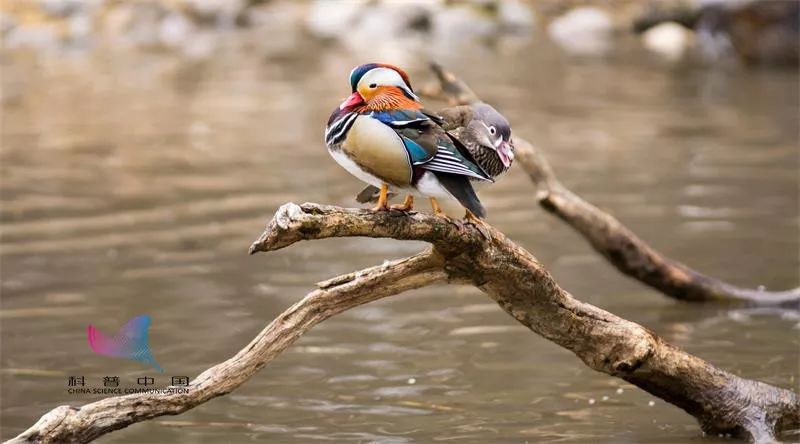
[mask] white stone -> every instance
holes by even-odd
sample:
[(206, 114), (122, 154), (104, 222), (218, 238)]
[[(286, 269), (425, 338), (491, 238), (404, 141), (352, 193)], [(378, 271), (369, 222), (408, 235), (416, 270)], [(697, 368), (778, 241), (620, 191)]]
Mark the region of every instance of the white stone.
[(368, 0), (354, 0), (343, 2), (337, 2), (326, 0), (316, 0), (312, 5), (306, 21), (306, 25), (310, 32), (315, 35), (322, 38), (335, 38), (349, 32), (349, 27), (354, 25), (359, 14), (366, 4)]
[(573, 9), (552, 21), (548, 28), (548, 34), (553, 41), (570, 54), (586, 56), (595, 55), (602, 55), (608, 52), (612, 46), (612, 40), (613, 23), (609, 15), (600, 9), (592, 7), (582, 7)]
[(0, 12), (0, 35), (4, 36), (16, 27), (17, 23), (15, 19), (10, 15)]
[(499, 23), (486, 14), (482, 13), (473, 6), (469, 5), (457, 5), (439, 9), (431, 17), (435, 41), (443, 43), (446, 48), (466, 41), (488, 37), (496, 33), (499, 28)]
[(45, 49), (53, 49), (61, 43), (53, 27), (45, 25), (27, 25), (25, 26), (19, 26), (11, 30), (4, 38), (3, 46), (11, 49), (22, 48)]
[(218, 26), (225, 27), (230, 27), (234, 26), (236, 18), (245, 8), (246, 5), (244, 0), (183, 0), (191, 14), (205, 20), (213, 20)]
[(191, 36), (194, 26), (192, 22), (182, 14), (178, 13), (171, 13), (161, 21), (159, 28), (159, 39), (162, 44), (168, 47), (181, 47)]
[(530, 6), (518, 0), (506, 0), (499, 3), (498, 17), (503, 26), (519, 29), (524, 29), (528, 30), (533, 28), (536, 22), (536, 18), (534, 12)]
[(674, 22), (665, 22), (647, 30), (642, 36), (642, 40), (645, 48), (669, 60), (678, 60), (682, 58), (692, 43), (694, 36), (694, 32)]
[(71, 39), (75, 40), (88, 39), (91, 35), (93, 28), (91, 17), (86, 14), (76, 14), (69, 18), (68, 24), (69, 34)]
[(89, 7), (93, 7), (98, 0), (39, 0), (38, 3), (41, 9), (51, 16), (62, 17), (66, 17)]

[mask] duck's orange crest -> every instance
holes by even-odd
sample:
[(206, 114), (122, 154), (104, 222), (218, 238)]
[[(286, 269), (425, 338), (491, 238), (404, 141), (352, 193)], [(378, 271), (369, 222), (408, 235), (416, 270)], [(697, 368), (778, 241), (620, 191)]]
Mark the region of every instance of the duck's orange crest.
[(397, 109), (403, 109), (418, 110), (423, 108), (422, 104), (408, 97), (400, 88), (393, 86), (379, 86), (372, 98), (360, 108), (360, 110), (373, 111), (379, 111)]

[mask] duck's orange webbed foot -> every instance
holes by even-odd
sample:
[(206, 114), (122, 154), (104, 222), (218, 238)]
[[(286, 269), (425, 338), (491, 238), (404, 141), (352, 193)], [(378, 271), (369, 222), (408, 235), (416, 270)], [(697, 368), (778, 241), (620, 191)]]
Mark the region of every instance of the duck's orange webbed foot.
[(399, 204), (391, 205), (389, 208), (392, 210), (407, 212), (413, 210), (414, 199), (413, 195), (407, 195), (403, 203)]
[(376, 206), (372, 208), (372, 212), (384, 211), (389, 211), (388, 200), (388, 184), (382, 184), (380, 190), (379, 198)]
[(446, 217), (446, 215), (442, 210), (436, 198), (431, 197), (430, 200), (431, 207), (433, 211), (435, 216), (442, 217)]

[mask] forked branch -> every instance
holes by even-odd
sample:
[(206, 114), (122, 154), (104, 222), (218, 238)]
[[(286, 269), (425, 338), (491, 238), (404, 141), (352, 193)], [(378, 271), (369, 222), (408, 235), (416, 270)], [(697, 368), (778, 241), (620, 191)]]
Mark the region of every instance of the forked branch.
[(482, 230), (442, 217), (396, 212), (377, 212), (311, 204), (288, 204), (280, 208), (261, 236), (250, 248), (251, 253), (277, 250), (304, 240), (358, 236), (426, 241), (433, 247), (412, 257), (331, 279), (284, 312), (234, 357), (206, 371), (192, 381), (188, 395), (139, 394), (109, 398), (77, 408), (64, 406), (54, 409), (11, 442), (88, 442), (108, 432), (159, 416), (179, 414), (237, 388), (313, 326), (334, 314), (387, 296), (439, 282), (471, 283), (497, 302), (503, 310), (531, 330), (576, 354), (590, 368), (625, 380), (693, 414), (707, 433), (726, 433), (759, 441), (768, 440), (785, 430), (800, 427), (800, 399), (791, 391), (735, 376), (669, 344), (643, 327), (576, 299), (560, 287), (532, 255), (489, 226)]
[[(739, 287), (700, 273), (682, 263), (669, 258), (657, 251), (637, 236), (613, 216), (590, 204), (561, 184), (541, 151), (525, 140), (514, 135), (516, 159), (538, 189), (536, 199), (540, 206), (572, 227), (586, 239), (593, 248), (624, 274), (640, 281), (668, 296), (679, 300), (695, 302), (720, 301), (739, 302), (751, 305), (800, 305), (800, 288), (784, 291), (764, 291)], [(434, 63), (432, 67), (439, 84), (422, 89), (427, 95), (443, 99), (452, 104), (467, 104), (479, 101), (479, 97), (461, 80)]]

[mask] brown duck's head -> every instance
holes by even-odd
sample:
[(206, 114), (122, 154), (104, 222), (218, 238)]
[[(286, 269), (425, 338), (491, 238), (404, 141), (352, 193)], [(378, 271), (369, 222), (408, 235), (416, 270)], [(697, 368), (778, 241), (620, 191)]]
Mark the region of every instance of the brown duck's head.
[[(491, 151), (502, 164), (502, 171), (507, 170), (511, 165), (514, 159), (514, 147), (511, 134), (511, 128), (509, 122), (497, 111), (491, 106), (485, 103), (480, 103), (472, 105), (473, 111), (472, 120), (468, 123), (469, 128), (479, 147), (483, 151)], [(483, 157), (479, 153), (475, 153), (477, 161), (483, 163), (478, 158)]]

